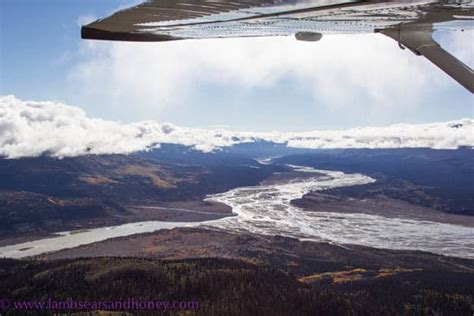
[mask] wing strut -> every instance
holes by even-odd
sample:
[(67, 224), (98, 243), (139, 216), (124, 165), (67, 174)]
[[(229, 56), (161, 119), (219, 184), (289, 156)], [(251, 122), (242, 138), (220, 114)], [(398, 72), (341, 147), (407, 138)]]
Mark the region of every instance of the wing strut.
[(432, 37), (433, 29), (431, 25), (414, 27), (407, 24), (405, 28), (400, 25), (396, 28), (392, 28), (380, 30), (379, 32), (397, 41), (401, 48), (407, 47), (414, 53), (425, 57), (450, 76), (472, 93), (474, 93), (474, 73), (471, 68), (442, 48)]

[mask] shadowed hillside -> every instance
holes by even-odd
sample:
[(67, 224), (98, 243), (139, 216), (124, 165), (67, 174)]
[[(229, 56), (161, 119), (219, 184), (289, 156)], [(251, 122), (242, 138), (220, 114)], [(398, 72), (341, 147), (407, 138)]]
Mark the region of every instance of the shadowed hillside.
[(338, 188), (327, 192), (335, 192), (352, 197), (366, 197), (378, 195), (386, 195), (390, 197), (408, 201), (416, 204), (435, 208), (439, 210), (466, 215), (474, 215), (474, 150), (465, 148), (457, 150), (405, 149), (357, 149), (335, 150), (321, 150), (305, 154), (291, 155), (275, 159), (275, 163), (282, 163), (311, 166), (318, 169), (338, 170), (350, 173), (362, 173), (377, 179), (377, 182), (359, 187)]

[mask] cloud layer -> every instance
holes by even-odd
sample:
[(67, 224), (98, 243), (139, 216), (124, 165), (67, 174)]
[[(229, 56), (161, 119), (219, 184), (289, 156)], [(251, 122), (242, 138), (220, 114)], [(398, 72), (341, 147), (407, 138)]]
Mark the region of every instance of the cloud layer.
[(346, 130), (334, 130), (291, 133), (277, 132), (242, 132), (219, 129), (202, 129), (179, 127), (172, 124), (149, 121), (128, 124), (91, 118), (80, 108), (53, 102), (22, 101), (13, 96), (2, 96), (0, 100), (0, 156), (8, 158), (34, 157), (44, 155), (55, 157), (71, 157), (89, 154), (126, 154), (159, 146), (163, 143), (179, 144), (193, 147), (198, 150), (208, 152), (234, 144), (252, 142), (262, 140), (286, 144), (291, 147), (306, 148), (412, 148), (421, 147), (441, 149), (453, 149), (463, 146), (474, 147), (474, 119), (470, 118), (451, 122), (424, 124), (399, 124), (382, 127), (365, 127)]
[[(420, 114), (416, 111), (421, 105), (434, 102), (431, 98), (454, 91), (462, 95), (464, 91), (450, 78), (425, 59), (417, 56), (406, 50), (400, 50), (394, 41), (379, 34), (337, 35), (324, 37), (319, 43), (300, 42), (291, 37), (240, 39), (194, 40), (163, 43), (108, 43), (88, 41), (83, 42), (80, 61), (70, 70), (69, 80), (80, 103), (91, 105), (90, 111), (101, 116), (138, 120), (145, 117), (155, 118), (169, 115), (173, 121), (177, 116), (183, 122), (193, 121), (185, 116), (196, 106), (196, 99), (212, 102), (213, 98), (222, 98), (221, 90), (231, 91), (232, 99), (238, 99), (247, 93), (269, 88), (281, 89), (295, 86), (303, 90), (308, 103), (312, 103), (329, 117), (350, 116), (355, 122), (396, 122)], [(469, 44), (474, 32), (467, 31), (463, 33), (443, 33), (449, 50), (460, 56), (469, 64), (472, 60), (472, 49)], [(242, 104), (242, 107), (254, 107), (258, 112), (258, 104)], [(133, 104), (133, 112), (122, 115), (124, 109), (129, 109)], [(301, 100), (283, 100), (297, 105)], [(204, 120), (216, 114), (208, 113)]]

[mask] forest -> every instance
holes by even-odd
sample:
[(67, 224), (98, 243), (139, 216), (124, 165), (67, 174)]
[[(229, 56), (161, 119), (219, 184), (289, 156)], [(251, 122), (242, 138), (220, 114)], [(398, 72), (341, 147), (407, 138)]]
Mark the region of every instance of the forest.
[[(385, 315), (472, 315), (474, 274), (469, 272), (437, 271), (409, 271), (349, 281), (323, 279), (305, 282), (292, 273), (265, 266), (256, 265), (237, 260), (217, 259), (194, 259), (167, 261), (140, 258), (105, 258), (73, 259), (48, 261), (0, 259), (0, 297), (16, 300), (45, 300), (49, 298), (83, 300), (118, 300), (132, 297), (143, 300), (191, 300), (199, 302), (199, 310), (172, 312), (177, 315)], [(151, 311), (129, 311), (134, 314), (153, 315)], [(19, 311), (10, 309), (5, 311), (5, 315), (17, 315)], [(35, 311), (32, 315), (48, 315), (48, 311)]]

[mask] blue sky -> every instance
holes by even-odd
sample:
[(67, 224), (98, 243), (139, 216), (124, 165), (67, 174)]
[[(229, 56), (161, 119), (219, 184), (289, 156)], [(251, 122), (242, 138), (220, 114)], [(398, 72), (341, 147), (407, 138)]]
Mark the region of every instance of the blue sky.
[[(398, 49), (396, 43), (379, 35), (334, 36), (325, 38), (319, 43), (300, 43), (291, 38), (188, 41), (181, 43), (156, 43), (150, 44), (93, 42), (80, 40), (80, 24), (95, 18), (101, 17), (137, 1), (94, 0), (1, 0), (0, 5), (0, 95), (12, 94), (23, 100), (54, 100), (81, 107), (91, 116), (128, 122), (147, 120), (165, 121), (184, 126), (199, 127), (225, 125), (232, 129), (261, 131), (276, 130), (290, 131), (352, 127), (368, 125), (383, 125), (400, 122), (415, 123), (453, 120), (473, 116), (474, 97), (424, 59)], [(444, 44), (471, 65), (473, 59), (472, 32), (453, 36), (444, 33), (438, 36)], [(232, 52), (231, 57), (224, 57), (224, 50)]]
[(0, 83), (0, 90), (2, 94), (14, 94), (20, 97), (30, 99), (61, 99), (66, 97), (61, 92), (64, 82), (64, 78), (69, 68), (74, 62), (73, 58), (67, 57), (78, 48), (80, 38), (80, 28), (78, 24), (78, 17), (91, 15), (103, 16), (127, 1), (103, 0), (99, 1), (89, 0), (72, 1), (54, 0), (1, 0), (0, 5), (1, 22), (0, 35), (1, 54), (0, 65), (1, 72)]

